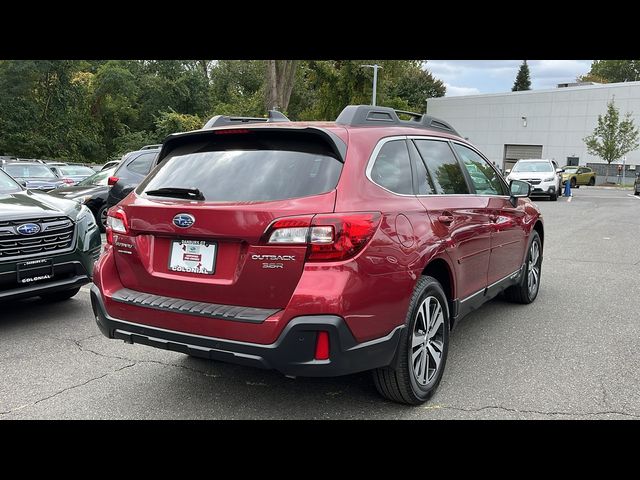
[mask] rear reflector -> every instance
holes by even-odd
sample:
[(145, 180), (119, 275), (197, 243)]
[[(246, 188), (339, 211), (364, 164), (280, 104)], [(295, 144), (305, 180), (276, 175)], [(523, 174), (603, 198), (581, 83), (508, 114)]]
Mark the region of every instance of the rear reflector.
[(325, 360), (329, 359), (329, 335), (327, 331), (318, 331), (317, 333), (315, 355), (315, 360)]

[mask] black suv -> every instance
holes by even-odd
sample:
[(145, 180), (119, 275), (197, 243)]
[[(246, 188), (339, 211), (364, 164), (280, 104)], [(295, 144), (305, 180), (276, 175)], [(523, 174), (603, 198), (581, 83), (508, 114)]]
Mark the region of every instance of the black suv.
[(107, 201), (107, 208), (114, 206), (127, 196), (146, 176), (154, 165), (160, 149), (158, 145), (150, 145), (136, 151), (130, 152), (124, 155), (117, 169), (109, 179), (108, 183), (111, 187)]
[(94, 262), (100, 254), (101, 240), (98, 227), (90, 210), (77, 202), (26, 189), (0, 169), (0, 301), (37, 296), (50, 300), (62, 300), (74, 296), (82, 285), (90, 282)]

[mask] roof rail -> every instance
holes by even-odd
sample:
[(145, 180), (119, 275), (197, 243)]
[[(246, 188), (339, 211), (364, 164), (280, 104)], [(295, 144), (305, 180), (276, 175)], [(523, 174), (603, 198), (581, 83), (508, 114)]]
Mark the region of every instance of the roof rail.
[[(336, 123), (351, 126), (406, 126), (410, 127), (441, 130), (455, 135), (460, 136), (458, 132), (448, 123), (440, 119), (424, 114), (393, 109), (389, 107), (385, 107), (365, 105), (350, 105), (345, 107), (336, 120)], [(402, 114), (411, 116), (411, 120), (401, 120), (397, 114)]]
[(154, 149), (159, 148), (163, 145), (161, 144), (154, 144), (150, 145), (146, 145), (139, 149), (141, 150)]
[(222, 115), (218, 115), (213, 117), (204, 124), (203, 129), (221, 126), (232, 125), (236, 125), (250, 123), (263, 123), (286, 122), (291, 121), (283, 114), (276, 110), (269, 110), (267, 118), (259, 117), (243, 117)]

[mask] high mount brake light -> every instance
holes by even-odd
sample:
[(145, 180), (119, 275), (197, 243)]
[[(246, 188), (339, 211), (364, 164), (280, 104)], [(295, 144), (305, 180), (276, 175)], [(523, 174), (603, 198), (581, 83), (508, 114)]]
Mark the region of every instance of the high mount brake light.
[(353, 212), (355, 213), (331, 214), (320, 214), (313, 216), (283, 218), (272, 223), (263, 236), (264, 243), (272, 245), (309, 245), (307, 261), (338, 261), (353, 257), (370, 241), (380, 222), (381, 214), (377, 212)]
[(217, 135), (232, 134), (246, 134), (250, 132), (248, 129), (229, 129), (227, 130), (218, 130), (213, 133)]

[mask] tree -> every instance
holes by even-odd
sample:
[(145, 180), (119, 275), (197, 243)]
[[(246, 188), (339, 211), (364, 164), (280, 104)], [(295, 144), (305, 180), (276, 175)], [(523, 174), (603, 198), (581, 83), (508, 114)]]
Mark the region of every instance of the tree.
[(398, 79), (392, 91), (392, 95), (406, 101), (410, 110), (421, 113), (426, 111), (427, 98), (441, 97), (445, 95), (446, 91), (446, 87), (442, 81), (433, 77), (431, 73), (423, 68), (423, 62), (415, 62), (415, 64), (407, 67), (407, 71)]
[(640, 80), (640, 60), (596, 60), (592, 63), (590, 72), (586, 75), (591, 75), (594, 77), (599, 78), (611, 83), (634, 81)]
[(599, 114), (597, 125), (594, 130), (592, 135), (585, 137), (584, 141), (587, 147), (588, 153), (598, 156), (608, 163), (607, 172), (607, 182), (611, 163), (619, 159), (627, 153), (636, 149), (640, 146), (639, 139), (639, 132), (633, 121), (629, 112), (625, 114), (624, 120), (620, 121), (619, 111), (615, 105), (613, 98), (607, 105), (607, 113), (603, 116)]
[(294, 60), (267, 60), (266, 79), (266, 97), (265, 102), (267, 110), (276, 109), (286, 111), (288, 107), (294, 84), (296, 69), (298, 61)]
[(520, 67), (516, 77), (512, 91), (522, 91), (531, 89), (531, 84), (529, 68), (527, 64), (526, 60), (524, 60)]

